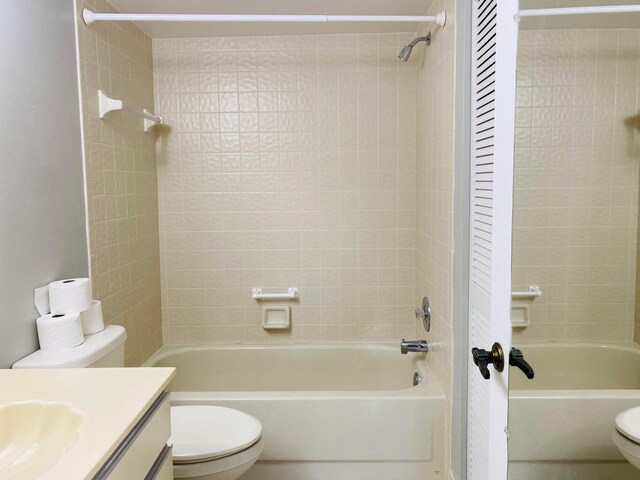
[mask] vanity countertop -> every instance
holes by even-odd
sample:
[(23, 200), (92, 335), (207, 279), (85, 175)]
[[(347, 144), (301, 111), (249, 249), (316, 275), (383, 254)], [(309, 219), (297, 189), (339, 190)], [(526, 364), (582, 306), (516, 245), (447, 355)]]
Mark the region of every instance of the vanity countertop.
[(37, 478), (42, 480), (77, 479), (91, 479), (144, 414), (161, 392), (165, 390), (175, 374), (175, 368), (104, 368), (0, 370), (0, 406), (18, 402), (64, 402), (83, 417), (77, 431), (77, 439), (59, 458), (55, 464)]

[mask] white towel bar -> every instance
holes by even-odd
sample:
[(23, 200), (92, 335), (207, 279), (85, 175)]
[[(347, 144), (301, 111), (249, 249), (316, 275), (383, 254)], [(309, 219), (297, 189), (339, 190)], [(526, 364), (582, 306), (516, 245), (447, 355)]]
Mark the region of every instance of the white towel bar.
[(278, 293), (268, 294), (262, 293), (262, 288), (252, 288), (252, 298), (256, 300), (267, 300), (290, 299), (295, 299), (299, 297), (298, 289), (294, 287), (290, 287), (286, 293)]
[(132, 114), (142, 117), (144, 121), (143, 125), (146, 132), (154, 125), (163, 123), (162, 117), (153, 114), (145, 109), (141, 110), (124, 105), (121, 99), (119, 100), (111, 98), (102, 90), (98, 90), (98, 97), (99, 117), (104, 118), (107, 113), (116, 110), (126, 111)]
[(538, 297), (542, 295), (542, 292), (539, 285), (530, 285), (528, 291), (520, 291), (512, 292), (512, 298), (533, 298)]

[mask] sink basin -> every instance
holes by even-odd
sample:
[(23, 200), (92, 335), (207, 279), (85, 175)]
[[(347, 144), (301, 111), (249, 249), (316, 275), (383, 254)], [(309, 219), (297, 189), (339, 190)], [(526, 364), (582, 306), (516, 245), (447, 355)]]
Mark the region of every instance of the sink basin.
[(40, 402), (30, 401), (0, 405), (0, 472), (3, 480), (23, 480), (36, 478), (55, 465), (61, 455), (76, 443), (78, 431), (84, 419), (82, 414), (73, 410), (70, 405), (58, 402)]

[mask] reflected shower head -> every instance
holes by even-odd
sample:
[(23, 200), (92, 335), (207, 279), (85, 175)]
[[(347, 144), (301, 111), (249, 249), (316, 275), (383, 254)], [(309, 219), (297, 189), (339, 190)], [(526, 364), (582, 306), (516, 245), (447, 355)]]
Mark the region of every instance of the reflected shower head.
[(407, 62), (412, 52), (413, 47), (418, 43), (425, 41), (429, 47), (431, 40), (431, 32), (427, 32), (429, 33), (425, 36), (416, 38), (409, 44), (403, 47), (401, 51), (397, 57), (405, 62)]

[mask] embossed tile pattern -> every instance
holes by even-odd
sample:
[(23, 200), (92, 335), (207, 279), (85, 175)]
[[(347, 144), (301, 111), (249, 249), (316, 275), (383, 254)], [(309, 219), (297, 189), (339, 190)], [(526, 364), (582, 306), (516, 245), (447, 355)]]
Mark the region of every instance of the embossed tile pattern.
[[(156, 109), (171, 127), (157, 147), (159, 189), (164, 338), (167, 343), (228, 343), (396, 341), (414, 333), (416, 145), (416, 59), (406, 65), (396, 58), (409, 33), (270, 37), (154, 39), (153, 48)], [(250, 295), (252, 287), (262, 287), (267, 292), (283, 291), (294, 285), (300, 289), (300, 300), (292, 302), (292, 330), (270, 334), (261, 328), (262, 308)]]
[(625, 117), (637, 114), (640, 108), (640, 30), (594, 30), (521, 31), (518, 56), (515, 169), (514, 190), (513, 289), (522, 290), (533, 284), (541, 285), (543, 296), (531, 302), (531, 327), (514, 330), (514, 341), (630, 341), (633, 337), (635, 307), (638, 195), (638, 133), (624, 124)]
[(124, 100), (125, 104), (154, 110), (151, 39), (130, 22), (97, 23), (88, 28), (82, 20), (81, 12), (83, 7), (102, 12), (116, 12), (110, 4), (102, 0), (86, 2), (77, 1), (83, 134), (91, 276), (94, 298), (101, 300), (106, 323), (125, 325), (128, 338), (125, 344), (125, 360), (127, 365), (138, 366), (162, 344), (159, 251), (157, 182), (154, 137), (142, 131), (142, 119), (118, 112), (111, 113), (103, 120), (98, 117), (97, 93), (100, 88), (112, 97)]

